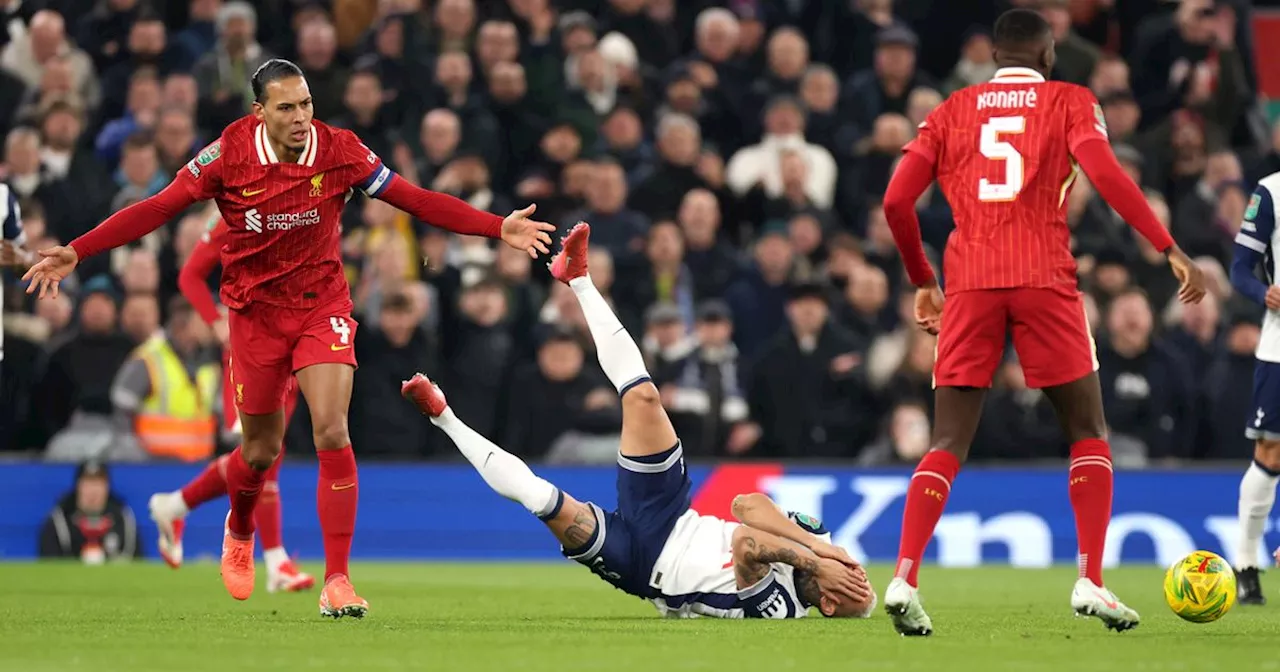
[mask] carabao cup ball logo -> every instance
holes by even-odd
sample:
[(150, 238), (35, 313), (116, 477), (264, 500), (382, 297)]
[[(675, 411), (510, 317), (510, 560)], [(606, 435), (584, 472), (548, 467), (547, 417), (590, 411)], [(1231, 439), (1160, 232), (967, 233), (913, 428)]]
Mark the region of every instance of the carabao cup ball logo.
[(1185, 620), (1197, 623), (1206, 623), (1218, 620), (1229, 611), (1235, 603), (1237, 592), (1235, 575), (1231, 567), (1222, 557), (1207, 551), (1196, 551), (1176, 562), (1167, 570), (1164, 583), (1166, 601), (1173, 612)]

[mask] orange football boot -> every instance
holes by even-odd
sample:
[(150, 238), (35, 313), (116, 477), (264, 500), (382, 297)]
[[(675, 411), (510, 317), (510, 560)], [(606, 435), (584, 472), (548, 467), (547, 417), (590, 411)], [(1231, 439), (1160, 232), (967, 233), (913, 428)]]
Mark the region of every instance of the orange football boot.
[[(224, 585), (231, 596), (238, 600), (246, 600), (252, 595), (255, 584), (254, 541), (253, 536), (246, 540), (240, 540), (233, 537), (228, 526), (224, 525), (224, 536), (221, 560), (221, 574)], [(230, 512), (226, 518), (229, 523)]]
[(549, 264), (551, 275), (561, 282), (567, 284), (573, 279), (587, 275), (588, 269), (587, 264), (588, 260), (590, 225), (584, 222), (578, 222), (562, 240), (562, 249), (552, 260)]
[(345, 616), (356, 618), (361, 618), (367, 613), (369, 606), (367, 602), (356, 594), (348, 578), (344, 575), (338, 574), (329, 578), (322, 589), (319, 601), (320, 615), (332, 617), (336, 619)]
[(431, 380), (421, 373), (417, 373), (409, 380), (402, 383), (402, 396), (412, 402), (422, 414), (431, 417), (438, 417), (447, 409), (448, 405), (443, 393)]

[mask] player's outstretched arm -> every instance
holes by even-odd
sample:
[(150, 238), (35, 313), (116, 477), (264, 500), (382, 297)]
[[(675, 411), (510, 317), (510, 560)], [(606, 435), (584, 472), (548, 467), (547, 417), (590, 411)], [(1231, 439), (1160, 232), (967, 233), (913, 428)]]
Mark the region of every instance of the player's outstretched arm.
[(1240, 230), (1235, 239), (1235, 250), (1230, 269), (1230, 282), (1236, 290), (1253, 301), (1272, 310), (1280, 310), (1280, 287), (1267, 285), (1257, 278), (1254, 272), (1258, 265), (1263, 262), (1275, 228), (1275, 207), (1271, 194), (1265, 186), (1259, 185), (1252, 195)]
[(1081, 142), (1073, 151), (1074, 158), (1099, 194), (1127, 223), (1141, 234), (1158, 250), (1166, 254), (1173, 272), (1181, 284), (1179, 299), (1185, 303), (1194, 303), (1203, 298), (1205, 291), (1203, 273), (1177, 245), (1169, 233), (1152, 212), (1141, 190), (1125, 172), (1118, 162), (1110, 145), (1102, 136)]
[(838, 561), (852, 567), (860, 567), (858, 563), (843, 549), (825, 541), (813, 533), (803, 528), (784, 513), (771, 498), (762, 493), (752, 493), (736, 496), (732, 503), (732, 513), (739, 522), (754, 529), (762, 530), (799, 544), (810, 550), (817, 556)]
[(549, 232), (556, 230), (553, 225), (530, 219), (537, 207), (533, 205), (513, 212), (504, 218), (474, 208), (462, 200), (447, 194), (431, 191), (414, 185), (384, 168), (387, 174), (381, 177), (386, 185), (366, 187), (366, 192), (400, 209), (429, 224), (455, 233), (501, 239), (511, 247), (525, 251), (535, 258), (538, 253), (547, 254), (551, 243)]
[(38, 251), (41, 259), (25, 273), (22, 280), (31, 281), (26, 293), (34, 293), (38, 288), (40, 299), (48, 294), (57, 297), (59, 283), (72, 272), (80, 260), (137, 240), (157, 229), (196, 201), (186, 186), (175, 180), (159, 193), (118, 211), (96, 227), (65, 246), (60, 246)]

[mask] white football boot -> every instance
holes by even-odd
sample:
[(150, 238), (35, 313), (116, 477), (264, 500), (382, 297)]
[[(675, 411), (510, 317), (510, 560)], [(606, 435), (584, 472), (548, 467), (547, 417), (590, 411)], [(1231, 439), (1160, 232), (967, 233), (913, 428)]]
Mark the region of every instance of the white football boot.
[(269, 593), (284, 592), (299, 592), (311, 589), (316, 584), (313, 576), (301, 571), (291, 559), (286, 558), (284, 561), (273, 565), (268, 562), (268, 576), (267, 589)]
[(884, 608), (893, 622), (895, 630), (903, 636), (929, 636), (932, 632), (932, 621), (921, 605), (917, 588), (913, 587), (901, 578), (894, 578), (885, 590)]
[(166, 493), (155, 493), (149, 500), (148, 504), (151, 518), (156, 524), (159, 531), (158, 548), (161, 558), (171, 567), (177, 570), (183, 563), (183, 545), (182, 541), (184, 522), (188, 509), (180, 491)]
[(1107, 628), (1120, 632), (1134, 628), (1139, 624), (1139, 614), (1122, 603), (1110, 590), (1096, 585), (1088, 578), (1079, 578), (1075, 584), (1071, 598), (1071, 605), (1078, 616), (1095, 617), (1102, 621)]

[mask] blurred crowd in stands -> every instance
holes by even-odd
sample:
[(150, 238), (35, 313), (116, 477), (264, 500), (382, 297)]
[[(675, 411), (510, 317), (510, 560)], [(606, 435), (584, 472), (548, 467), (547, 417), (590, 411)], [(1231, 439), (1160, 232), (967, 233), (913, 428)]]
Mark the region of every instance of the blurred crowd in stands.
[[(250, 110), (249, 77), (269, 57), (293, 58), (308, 75), (317, 119), (353, 130), (402, 177), (499, 214), (536, 202), (538, 217), (565, 229), (581, 219), (593, 224), (591, 274), (642, 346), (691, 459), (820, 459), (875, 465), (913, 462), (929, 447), (934, 339), (912, 326), (911, 295), (879, 202), (896, 161), (920, 121), (951, 92), (994, 75), (988, 26), (1009, 6), (1035, 6), (1052, 22), (1059, 48), (1055, 78), (1090, 87), (1100, 100), (1116, 152), (1182, 246), (1210, 271), (1213, 291), (1201, 305), (1177, 306), (1167, 264), (1079, 179), (1069, 200), (1069, 216), (1097, 347), (1117, 463), (1131, 466), (1191, 459), (1244, 459), (1252, 445), (1243, 437), (1259, 315), (1233, 295), (1224, 271), (1253, 183), (1280, 168), (1280, 129), (1262, 111), (1255, 63), (1248, 0), (1029, 0), (259, 0), (0, 0), (0, 176), (19, 196), (30, 248), (68, 242), (122, 207), (155, 193), (228, 123)], [(448, 234), (363, 196), (351, 199), (344, 221), (344, 256), (360, 322), (351, 436), (360, 459), (447, 459), (454, 451), (399, 395), (399, 382), (419, 370), (441, 379), (459, 416), (512, 452), (539, 462), (612, 462), (620, 416), (617, 396), (597, 368), (580, 310), (567, 288), (551, 281), (542, 263), (504, 247)], [(86, 261), (56, 300), (32, 301), (15, 274), (6, 277), (0, 449), (36, 454), (70, 427), (98, 427), (104, 441), (130, 428), (117, 373), (157, 331), (217, 362), (216, 342), (190, 325), (190, 311), (171, 308), (178, 270), (216, 212), (207, 204), (132, 247)], [(1066, 453), (1051, 411), (1039, 392), (1026, 389), (1012, 352), (987, 402), (973, 460), (1053, 459)], [(948, 205), (935, 186), (918, 204), (925, 239), (936, 256), (953, 226)], [(303, 404), (289, 435), (293, 459), (310, 459), (310, 433)]]

